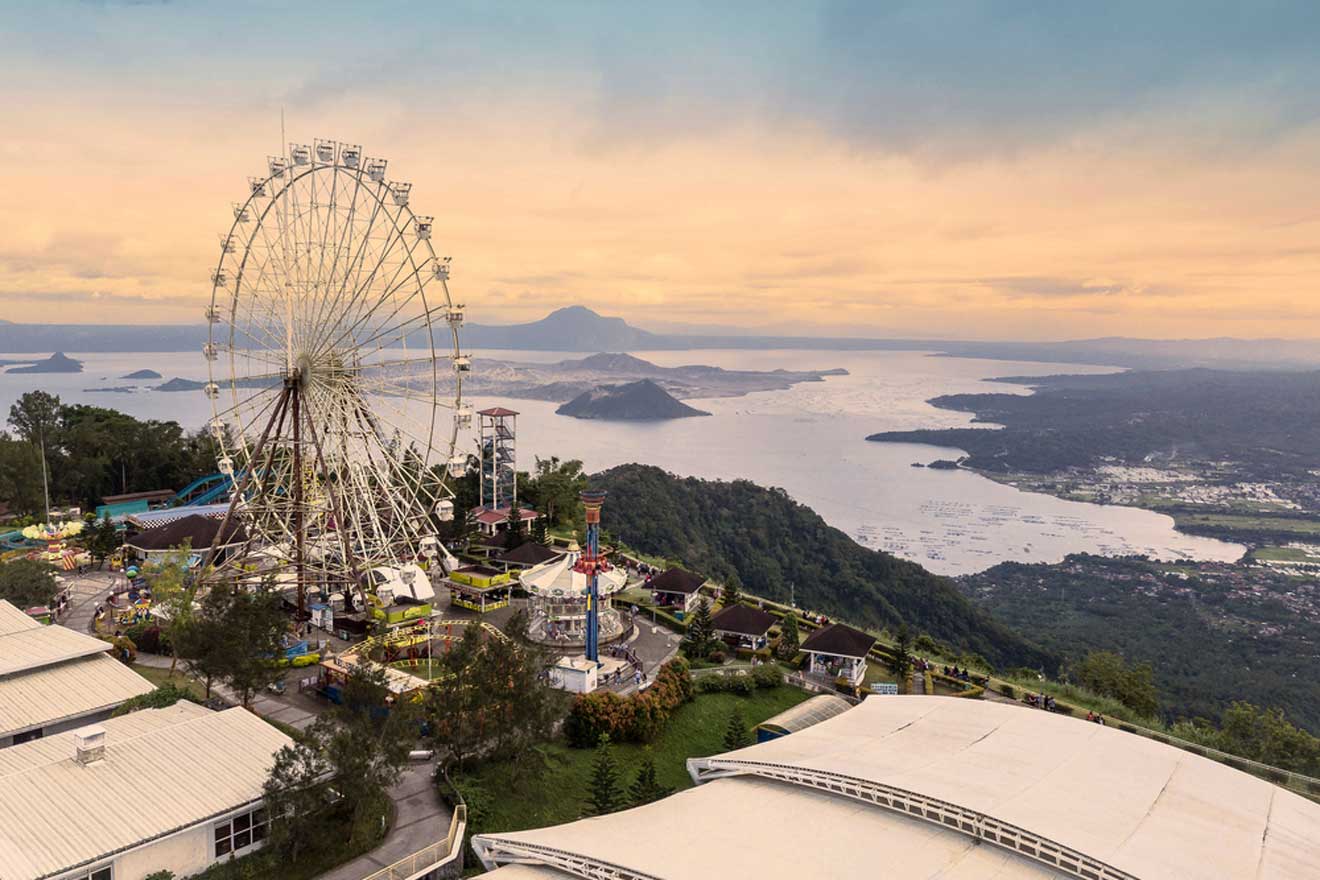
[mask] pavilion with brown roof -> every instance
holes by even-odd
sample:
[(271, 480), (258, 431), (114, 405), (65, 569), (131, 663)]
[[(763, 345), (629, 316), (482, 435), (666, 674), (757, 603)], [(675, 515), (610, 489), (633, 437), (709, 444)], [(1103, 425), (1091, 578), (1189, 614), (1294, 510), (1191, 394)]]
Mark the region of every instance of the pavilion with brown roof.
[(654, 604), (685, 613), (695, 607), (700, 598), (700, 588), (708, 581), (705, 577), (680, 568), (670, 568), (657, 575), (650, 577), (645, 586), (652, 591)]
[(561, 555), (561, 551), (556, 550), (530, 540), (526, 540), (511, 549), (507, 549), (493, 556), (491, 560), (504, 566), (506, 570), (513, 568), (528, 568), (554, 559)]
[[(182, 548), (185, 544), (194, 551), (205, 551), (211, 546), (221, 528), (222, 520), (193, 514), (144, 531), (126, 541), (125, 546), (148, 558)], [(246, 543), (247, 535), (242, 525), (232, 519), (224, 530), (223, 537), (217, 549), (221, 551)]]
[(801, 650), (809, 656), (808, 674), (844, 681), (853, 688), (859, 686), (865, 678), (868, 654), (876, 641), (875, 637), (842, 623), (832, 623), (816, 630), (801, 645)]
[(745, 647), (756, 650), (766, 647), (768, 632), (775, 622), (775, 618), (764, 610), (739, 603), (725, 608), (713, 616), (712, 623), (715, 636), (736, 647)]

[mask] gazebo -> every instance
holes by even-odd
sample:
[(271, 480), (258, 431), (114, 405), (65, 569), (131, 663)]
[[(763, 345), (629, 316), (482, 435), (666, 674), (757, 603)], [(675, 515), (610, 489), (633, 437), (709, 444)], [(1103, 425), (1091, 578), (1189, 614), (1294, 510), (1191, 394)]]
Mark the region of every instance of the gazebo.
[(775, 622), (775, 618), (766, 611), (739, 603), (725, 608), (713, 616), (712, 623), (715, 636), (736, 648), (748, 648), (754, 651), (767, 646), (767, 634)]
[(706, 578), (681, 568), (670, 568), (648, 580), (646, 587), (651, 590), (655, 604), (682, 613), (690, 612), (700, 600), (700, 589), (706, 582)]
[(816, 630), (801, 645), (801, 650), (808, 655), (809, 661), (807, 669), (808, 674), (840, 681), (852, 687), (859, 687), (865, 678), (867, 666), (867, 657), (876, 640), (874, 636), (841, 623), (833, 623)]
[(513, 548), (502, 551), (491, 557), (491, 561), (500, 565), (507, 571), (515, 568), (526, 569), (558, 558), (562, 552), (532, 541), (527, 540)]

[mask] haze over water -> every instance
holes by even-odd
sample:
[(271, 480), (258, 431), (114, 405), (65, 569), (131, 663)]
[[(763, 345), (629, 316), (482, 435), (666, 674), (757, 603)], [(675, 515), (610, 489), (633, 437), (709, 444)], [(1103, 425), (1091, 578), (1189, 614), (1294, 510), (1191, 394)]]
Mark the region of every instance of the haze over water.
[[(713, 416), (652, 423), (582, 421), (554, 414), (556, 403), (517, 399), (471, 398), (477, 409), (497, 403), (519, 411), (519, 463), (531, 469), (534, 456), (582, 459), (590, 472), (633, 461), (656, 465), (678, 474), (721, 479), (744, 478), (785, 491), (867, 546), (888, 550), (944, 574), (972, 573), (1004, 560), (1056, 562), (1069, 552), (1089, 551), (1113, 555), (1143, 553), (1162, 558), (1235, 560), (1244, 550), (1238, 545), (1177, 533), (1168, 516), (1131, 508), (1070, 502), (1005, 486), (970, 472), (913, 468), (912, 463), (959, 456), (959, 451), (919, 445), (870, 443), (863, 438), (877, 431), (969, 426), (970, 415), (936, 409), (924, 401), (942, 394), (974, 392), (1030, 393), (1028, 388), (984, 381), (996, 376), (1107, 372), (1103, 367), (933, 357), (915, 352), (764, 351), (635, 352), (637, 356), (665, 366), (699, 363), (734, 369), (849, 369), (850, 375), (742, 397), (688, 401)], [(143, 418), (176, 419), (192, 430), (210, 417), (209, 403), (200, 392), (88, 393), (82, 389), (134, 384), (118, 377), (137, 369), (152, 368), (164, 377), (205, 378), (206, 366), (199, 354), (70, 354), (85, 362), (83, 374), (0, 374), (0, 415), (24, 392), (38, 387), (59, 394), (63, 400), (115, 408)], [(578, 356), (560, 352), (476, 351), (477, 356), (526, 361), (555, 361)]]

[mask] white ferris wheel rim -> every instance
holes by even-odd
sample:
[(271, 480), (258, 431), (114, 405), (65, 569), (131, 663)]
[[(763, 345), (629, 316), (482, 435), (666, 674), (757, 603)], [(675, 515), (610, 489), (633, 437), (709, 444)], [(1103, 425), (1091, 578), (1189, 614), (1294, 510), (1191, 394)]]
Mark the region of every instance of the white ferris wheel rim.
[[(327, 161), (318, 161), (327, 142), (318, 141), (314, 153), (290, 144), (290, 155), (270, 158), (270, 174), (251, 180), (251, 194), (236, 209), (213, 276), (208, 348), (212, 425), (233, 474), (245, 471), (277, 490), (260, 494), (269, 510), (247, 511), (247, 521), (269, 545), (291, 540), (289, 495), (280, 496), (278, 483), (289, 475), (257, 457), (256, 443), (263, 426), (275, 420), (282, 385), (296, 375), (316, 454), (311, 469), (322, 471), (321, 515), (333, 523), (328, 496), (339, 494), (345, 521), (359, 525), (354, 551), (369, 558), (416, 537), (417, 517), (446, 492), (443, 469), (453, 460), (464, 407), (457, 321), (462, 319), (447, 286), (448, 262), (437, 259), (430, 237), (430, 218), (417, 216), (408, 203), (409, 185), (386, 181), (383, 160), (363, 159), (359, 148), (333, 143)], [(435, 323), (447, 324), (449, 345), (438, 347)], [(441, 409), (449, 411), (449, 425), (438, 424)], [(221, 375), (222, 352), (229, 372)]]

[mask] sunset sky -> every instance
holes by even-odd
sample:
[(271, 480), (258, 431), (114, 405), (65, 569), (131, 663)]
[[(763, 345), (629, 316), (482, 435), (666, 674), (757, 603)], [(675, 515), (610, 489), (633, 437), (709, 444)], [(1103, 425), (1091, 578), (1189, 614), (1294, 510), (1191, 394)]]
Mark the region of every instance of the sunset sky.
[(280, 147), (280, 111), (292, 142), (334, 137), (390, 159), (390, 176), (414, 182), (413, 207), (434, 216), (437, 249), (454, 257), (453, 289), (477, 322), (530, 320), (575, 302), (652, 329), (711, 324), (780, 332), (985, 338), (1320, 336), (1320, 3), (763, 2), (759, 3), (142, 3), (4, 2), (0, 7), (4, 94), (0, 101), (0, 318), (29, 322), (198, 323), (210, 293), (208, 275), (245, 184)]

